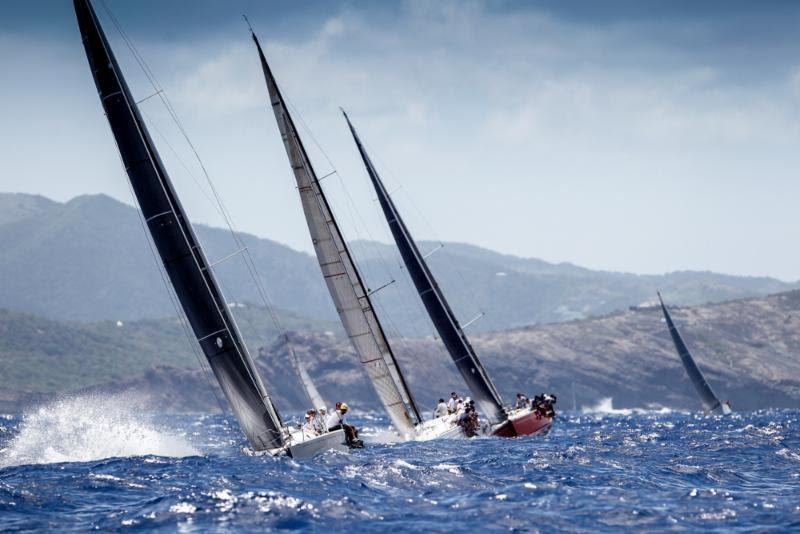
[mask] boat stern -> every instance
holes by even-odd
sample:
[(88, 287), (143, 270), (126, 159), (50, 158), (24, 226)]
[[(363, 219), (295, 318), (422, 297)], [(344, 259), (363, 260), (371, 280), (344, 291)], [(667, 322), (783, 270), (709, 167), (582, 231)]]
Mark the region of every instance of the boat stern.
[(549, 431), (552, 425), (552, 417), (543, 416), (539, 413), (529, 409), (515, 410), (509, 413), (509, 418), (505, 421), (492, 429), (491, 435), (502, 437), (513, 437), (529, 435), (546, 435)]

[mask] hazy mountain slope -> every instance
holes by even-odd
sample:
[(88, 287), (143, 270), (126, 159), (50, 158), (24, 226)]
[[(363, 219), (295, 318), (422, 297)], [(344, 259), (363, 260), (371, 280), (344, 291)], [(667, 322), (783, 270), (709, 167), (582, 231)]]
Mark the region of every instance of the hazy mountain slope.
[[(695, 409), (700, 405), (676, 354), (658, 308), (648, 306), (598, 318), (472, 336), (473, 343), (506, 401), (518, 391), (557, 393), (561, 408), (572, 408), (573, 391), (578, 407), (612, 396), (617, 407), (638, 407), (650, 404)], [(12, 411), (41, 394), (66, 391), (90, 385), (112, 391), (131, 388), (146, 396), (160, 411), (217, 410), (216, 401), (177, 324), (160, 325), (152, 321), (130, 323), (121, 328), (107, 322), (89, 325), (57, 323), (6, 312), (0, 315), (0, 371), (6, 379), (0, 388), (0, 411)], [(800, 407), (800, 290), (768, 297), (689, 308), (673, 308), (674, 318), (715, 391), (742, 410), (770, 407)], [(308, 324), (295, 317), (293, 338), (296, 351), (306, 364), (319, 389), (329, 402), (344, 399), (362, 409), (379, 409), (379, 404), (346, 338), (321, 331), (329, 325)], [(428, 412), (436, 398), (454, 389), (464, 392), (463, 384), (438, 339), (392, 339), (392, 344), (420, 406)], [(301, 408), (307, 404), (282, 342), (265, 325), (263, 313), (254, 309), (238, 314), (245, 336), (280, 407)]]
[[(0, 306), (56, 319), (88, 321), (162, 317), (174, 313), (135, 210), (106, 196), (81, 196), (63, 204), (32, 195), (0, 194)], [(448, 243), (428, 260), (462, 322), (466, 322), (483, 310), (488, 316), (469, 328), (476, 332), (588, 317), (624, 309), (653, 299), (658, 287), (669, 301), (684, 305), (764, 295), (796, 287), (774, 279), (726, 276), (712, 273), (688, 272), (651, 276), (595, 271), (564, 263), (557, 264), (505, 255), (467, 244)], [(246, 234), (242, 236), (257, 265), (263, 284), (276, 306), (305, 316), (333, 320), (337, 318), (314, 258), (272, 241)], [(426, 335), (432, 331), (393, 245), (357, 242), (351, 245), (368, 286), (374, 289), (394, 279), (398, 281), (375, 294), (375, 300), (389, 328), (405, 335)], [(241, 258), (237, 256), (215, 267), (229, 301), (262, 302)], [(238, 249), (228, 231), (199, 225), (195, 228), (211, 262), (221, 259)], [(434, 250), (435, 243), (421, 242), (421, 251)]]
[[(7, 212), (0, 227), (0, 280), (0, 307), (31, 312), (51, 318), (90, 321), (108, 319), (158, 318), (174, 312), (137, 214), (132, 208), (103, 195), (78, 197), (64, 204), (55, 204), (33, 216), (25, 216), (30, 199), (29, 195), (0, 195)], [(263, 283), (269, 288), (269, 295), (275, 306), (317, 317), (333, 317), (334, 313), (316, 265), (308, 255), (271, 241), (244, 234), (243, 238), (259, 268)], [(230, 300), (260, 302), (256, 287), (239, 256), (219, 265), (216, 270)], [(228, 231), (197, 225), (195, 229), (211, 262), (238, 250)], [(15, 197), (20, 201), (15, 205), (8, 199)]]
[[(488, 317), (475, 323), (470, 330), (481, 331), (520, 327), (536, 323), (544, 323), (591, 317), (625, 309), (630, 306), (655, 301), (655, 292), (658, 288), (670, 302), (683, 305), (693, 305), (767, 295), (798, 286), (763, 277), (739, 277), (708, 272), (677, 272), (664, 275), (641, 275), (590, 270), (564, 263), (558, 264), (501, 254), (470, 245), (446, 242), (443, 248), (432, 254), (427, 261), (463, 323), (484, 311)], [(419, 313), (418, 306), (412, 307), (407, 303), (416, 304), (417, 297), (401, 266), (399, 253), (391, 246), (367, 242), (357, 242), (352, 245), (375, 287), (395, 278), (399, 282), (377, 294), (377, 300), (401, 318), (406, 307)], [(440, 244), (423, 241), (418, 246), (423, 253), (435, 250)]]

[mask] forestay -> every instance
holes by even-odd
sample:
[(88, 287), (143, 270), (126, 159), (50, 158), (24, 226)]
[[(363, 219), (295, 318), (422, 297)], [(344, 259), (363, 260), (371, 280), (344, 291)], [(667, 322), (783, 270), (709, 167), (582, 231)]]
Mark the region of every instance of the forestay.
[(304, 212), (320, 268), (342, 323), (368, 375), (388, 413), (394, 426), (401, 435), (412, 435), (415, 429), (406, 406), (410, 406), (415, 413), (418, 422), (422, 421), (400, 371), (358, 272), (288, 110), (257, 38), (253, 32), (252, 36), (258, 50), (273, 110), (297, 184)]
[(428, 266), (393, 203), (346, 113), (342, 110), (377, 194), (379, 201), (405, 265), (432, 321), (444, 344), (484, 415), (494, 424), (504, 421), (507, 417), (501, 398), (452, 311)]
[(188, 220), (94, 12), (88, 0), (75, 0), (74, 5), (88, 60), (103, 107), (118, 147), (119, 152), (152, 239), (188, 321), (210, 365), (243, 430), (255, 450), (279, 448), (284, 444), (281, 421), (269, 398), (235, 324), (213, 274)]

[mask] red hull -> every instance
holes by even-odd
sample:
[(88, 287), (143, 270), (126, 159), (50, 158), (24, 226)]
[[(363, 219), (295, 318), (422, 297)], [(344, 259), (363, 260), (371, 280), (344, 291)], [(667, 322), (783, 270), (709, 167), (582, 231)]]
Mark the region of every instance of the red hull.
[(530, 410), (519, 415), (512, 414), (506, 422), (492, 431), (492, 435), (503, 437), (512, 437), (528, 435), (543, 435), (548, 432), (552, 424), (552, 418), (543, 416)]

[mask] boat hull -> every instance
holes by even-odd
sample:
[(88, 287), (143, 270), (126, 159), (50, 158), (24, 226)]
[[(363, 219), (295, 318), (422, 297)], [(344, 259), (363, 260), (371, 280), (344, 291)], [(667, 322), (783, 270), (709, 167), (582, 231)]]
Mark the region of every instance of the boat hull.
[(546, 435), (549, 431), (552, 425), (552, 418), (543, 416), (531, 410), (516, 410), (510, 414), (508, 419), (492, 429), (489, 435), (503, 437), (513, 437), (529, 435)]
[(343, 429), (329, 432), (319, 436), (316, 436), (292, 443), (288, 445), (286, 451), (289, 456), (296, 459), (300, 459), (309, 458), (329, 450), (335, 450), (345, 452), (349, 450)]
[(435, 439), (455, 439), (466, 438), (462, 428), (456, 422), (456, 417), (451, 415), (424, 422), (422, 425), (417, 425), (416, 429), (417, 433), (414, 439), (417, 441), (427, 441)]

